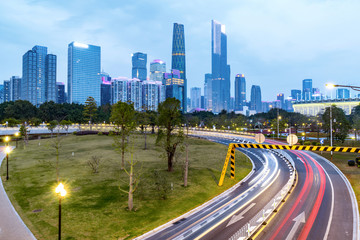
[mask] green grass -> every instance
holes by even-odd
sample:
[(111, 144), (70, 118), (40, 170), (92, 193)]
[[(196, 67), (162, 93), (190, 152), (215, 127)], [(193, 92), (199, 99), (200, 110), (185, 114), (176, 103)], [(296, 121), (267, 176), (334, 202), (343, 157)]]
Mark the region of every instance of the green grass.
[[(70, 135), (63, 138), (61, 143), (60, 168), (60, 178), (65, 185), (69, 193), (63, 201), (62, 229), (63, 239), (130, 239), (146, 232), (192, 209), (224, 191), (248, 174), (252, 168), (251, 164), (244, 155), (237, 153), (236, 160), (236, 180), (230, 180), (228, 173), (223, 186), (218, 188), (217, 184), (227, 151), (227, 146), (198, 139), (188, 139), (190, 168), (189, 173), (189, 187), (183, 187), (182, 172), (182, 163), (186, 154), (183, 152), (177, 156), (174, 172), (167, 172), (167, 161), (160, 157), (162, 149), (155, 145), (155, 136), (148, 135), (148, 150), (143, 150), (144, 142), (143, 136), (135, 135), (131, 137), (134, 155), (134, 159), (138, 161), (137, 171), (141, 171), (141, 181), (134, 197), (134, 206), (136, 211), (131, 212), (127, 210), (127, 195), (118, 188), (126, 189), (127, 175), (120, 168), (121, 155), (113, 150), (113, 138), (108, 136), (76, 136)], [(9, 159), (10, 180), (5, 182), (5, 163), (1, 167), (1, 176), (4, 182), (5, 188), (14, 206), (26, 224), (38, 239), (56, 239), (57, 235), (58, 207), (58, 199), (54, 192), (56, 184), (55, 155), (53, 150), (50, 146), (52, 139), (32, 140), (26, 148), (20, 147), (12, 152)], [(165, 201), (163, 191), (156, 190), (154, 171), (158, 171), (161, 177), (166, 182), (165, 189), (169, 189), (170, 184), (173, 183), (173, 190), (168, 190)], [(94, 155), (102, 156), (102, 161), (98, 173), (94, 174), (87, 165), (87, 161)], [(131, 157), (128, 152), (125, 158)], [(42, 210), (37, 212), (33, 210)]]
[[(351, 160), (355, 160), (355, 159), (358, 154), (350, 153), (340, 153), (334, 152), (333, 156), (333, 160), (332, 162), (343, 172), (351, 184), (356, 196), (359, 207), (360, 205), (360, 169), (356, 166), (348, 166), (348, 160), (353, 159)], [(323, 152), (322, 156), (328, 159), (329, 160), (331, 159), (330, 154), (331, 153)]]

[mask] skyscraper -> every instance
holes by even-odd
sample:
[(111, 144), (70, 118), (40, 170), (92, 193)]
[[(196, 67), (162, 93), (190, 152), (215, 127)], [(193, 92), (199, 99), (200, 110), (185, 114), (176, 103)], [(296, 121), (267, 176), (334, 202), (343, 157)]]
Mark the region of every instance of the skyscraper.
[(204, 108), (209, 111), (212, 111), (212, 74), (208, 73), (206, 74), (205, 75), (204, 92)]
[(230, 65), (227, 64), (227, 37), (225, 33), (225, 26), (214, 20), (212, 20), (212, 106), (213, 112), (219, 112), (224, 109), (228, 111), (230, 100)]
[(164, 76), (163, 84), (165, 85), (166, 89), (166, 98), (174, 98), (178, 99), (181, 103), (181, 109), (183, 112), (184, 106), (185, 105), (186, 107), (187, 103), (185, 98), (184, 100), (184, 81), (185, 80), (181, 79), (181, 74), (179, 70), (175, 69), (174, 69), (169, 73), (165, 73)]
[(56, 83), (57, 89), (57, 100), (56, 102), (60, 104), (66, 103), (65, 88), (65, 86), (63, 82), (58, 82)]
[(285, 109), (285, 98), (283, 93), (279, 93), (278, 95), (277, 93), (277, 100), (280, 101), (280, 107), (281, 109)]
[(343, 88), (338, 88), (336, 92), (336, 98), (339, 99), (346, 99), (350, 98), (350, 93), (349, 89)]
[(291, 98), (296, 101), (300, 101), (301, 99), (301, 90), (293, 89), (291, 91)]
[(97, 105), (101, 105), (100, 93), (101, 95), (101, 84), (100, 71), (101, 67), (100, 63), (101, 53), (101, 49), (99, 46), (89, 45), (77, 42), (73, 42), (68, 45), (68, 103), (75, 103), (84, 104), (87, 98), (91, 96), (95, 99)]
[(47, 54), (47, 47), (37, 45), (23, 55), (23, 75), (21, 83), (22, 88), (21, 93), (21, 99), (30, 101), (33, 104), (37, 106), (47, 101), (56, 101), (56, 55), (51, 54)]
[(191, 101), (191, 109), (200, 108), (201, 106), (201, 88), (195, 87), (194, 87), (190, 89)]
[(108, 73), (103, 72), (100, 74), (101, 80), (101, 105), (111, 104), (111, 78)]
[(256, 85), (252, 85), (251, 92), (250, 110), (254, 110), (258, 113), (262, 112), (262, 108), (261, 91), (260, 86)]
[(10, 96), (11, 96), (10, 91), (10, 80), (4, 80), (3, 87), (3, 101), (6, 102), (7, 102), (11, 101)]
[(312, 79), (304, 79), (303, 82), (303, 86), (302, 99), (305, 101), (311, 101), (312, 99), (312, 90), (313, 92), (312, 83)]
[(145, 81), (147, 77), (147, 66), (146, 68), (147, 62), (147, 54), (139, 52), (137, 52), (132, 55), (132, 78), (136, 78), (142, 81)]
[(237, 74), (235, 78), (235, 103), (234, 110), (237, 111), (243, 111), (243, 107), (246, 105), (246, 82), (244, 74)]
[(2, 84), (0, 84), (0, 104), (4, 102), (4, 85)]
[(157, 59), (150, 63), (150, 80), (155, 81), (162, 81), (163, 79), (163, 75), (166, 71), (166, 64), (164, 61)]
[(10, 101), (14, 101), (22, 99), (21, 98), (21, 78), (17, 76), (12, 76), (10, 79)]
[[(181, 101), (182, 105), (181, 110), (184, 112), (188, 111), (187, 110), (187, 105), (186, 101), (187, 97), (187, 86), (186, 71), (185, 50), (185, 45), (184, 26), (183, 24), (175, 23), (174, 22), (173, 32), (172, 53), (172, 69), (175, 69), (180, 71), (180, 77), (183, 81), (182, 86), (182, 97), (181, 95), (182, 100)], [(177, 88), (181, 88), (181, 86), (177, 86), (179, 87), (174, 87)]]
[(153, 81), (149, 80), (151, 81), (146, 81), (142, 82), (142, 98), (143, 110), (148, 110), (157, 111), (158, 105), (159, 103), (163, 101), (161, 98), (161, 91), (165, 91), (160, 86), (164, 87), (161, 81)]

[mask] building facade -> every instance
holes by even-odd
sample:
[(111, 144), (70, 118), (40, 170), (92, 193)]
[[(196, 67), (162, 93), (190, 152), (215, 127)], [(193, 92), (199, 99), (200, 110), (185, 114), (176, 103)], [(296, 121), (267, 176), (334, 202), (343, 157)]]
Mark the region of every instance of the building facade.
[(71, 103), (85, 104), (86, 99), (90, 96), (94, 98), (98, 106), (101, 102), (101, 82), (100, 73), (101, 65), (100, 61), (101, 57), (101, 48), (98, 46), (91, 45), (75, 42), (73, 42), (68, 45), (68, 102)]
[(293, 89), (291, 91), (291, 98), (296, 101), (301, 101), (302, 97), (301, 94), (301, 90)]
[(313, 88), (312, 85), (312, 79), (304, 79), (302, 83), (303, 87), (302, 96), (302, 100), (305, 101), (311, 101), (312, 99)]
[(281, 109), (285, 109), (285, 98), (283, 93), (279, 93), (278, 95), (277, 93), (277, 99), (280, 103), (280, 107)]
[(51, 54), (47, 54), (47, 47), (37, 45), (23, 55), (23, 75), (21, 83), (21, 99), (26, 100), (32, 103), (33, 105), (38, 106), (47, 101), (56, 101), (56, 66), (57, 62), (56, 55)]
[(207, 111), (212, 111), (212, 74), (208, 73), (206, 75), (205, 73), (204, 90), (204, 109), (209, 110)]
[(137, 52), (132, 55), (132, 77), (133, 79), (136, 78), (142, 81), (145, 81), (147, 77), (147, 54), (139, 52)]
[(10, 79), (10, 101), (22, 100), (21, 99), (21, 90), (22, 92), (21, 85), (21, 78), (17, 76), (12, 76)]
[(350, 93), (349, 89), (343, 88), (338, 88), (336, 91), (336, 98), (339, 99), (349, 99), (350, 97)]
[(244, 74), (237, 74), (235, 78), (235, 97), (234, 110), (237, 111), (243, 111), (243, 107), (246, 106), (246, 82)]
[(4, 102), (8, 102), (11, 101), (11, 97), (10, 99), (11, 93), (10, 80), (4, 80), (3, 87), (3, 100)]
[(230, 102), (230, 65), (227, 64), (227, 37), (225, 33), (225, 26), (214, 20), (212, 20), (212, 32), (211, 30), (212, 38), (212, 75), (212, 108), (213, 112), (220, 113), (223, 109), (228, 110)]
[(173, 30), (172, 54), (172, 69), (174, 69), (179, 70), (180, 76), (180, 80), (181, 78), (183, 83), (182, 86), (178, 85), (174, 87), (168, 87), (171, 88), (174, 90), (175, 95), (180, 94), (182, 94), (177, 96), (182, 99), (181, 100), (181, 111), (186, 112), (187, 112), (187, 106), (186, 102), (187, 96), (187, 87), (186, 70), (185, 45), (184, 24), (174, 23)]
[(160, 81), (160, 83), (163, 79), (163, 76), (166, 71), (166, 63), (158, 58), (150, 63), (150, 80), (153, 81)]
[(256, 85), (252, 85), (251, 92), (250, 110), (254, 110), (258, 113), (262, 112), (262, 105), (261, 90), (260, 86)]
[(66, 103), (65, 86), (65, 84), (61, 82), (57, 82), (56, 84), (57, 88), (57, 100), (56, 102), (60, 104)]
[(164, 101), (165, 99), (165, 91), (164, 86), (161, 81), (153, 81), (149, 80), (151, 81), (146, 81), (142, 83), (142, 98), (143, 110), (148, 110), (157, 111), (158, 107), (158, 104)]
[(201, 108), (201, 88), (195, 87), (194, 87), (190, 89), (191, 103), (191, 109), (200, 108)]
[(336, 100), (329, 99), (329, 100), (314, 101), (302, 103), (300, 102), (296, 102), (293, 104), (294, 112), (300, 113), (309, 116), (315, 116), (320, 113), (321, 114), (324, 112), (325, 108), (334, 105), (339, 108), (343, 109), (346, 115), (350, 115), (352, 112), (353, 108), (359, 105), (360, 105), (360, 102), (358, 98), (354, 99), (350, 99)]

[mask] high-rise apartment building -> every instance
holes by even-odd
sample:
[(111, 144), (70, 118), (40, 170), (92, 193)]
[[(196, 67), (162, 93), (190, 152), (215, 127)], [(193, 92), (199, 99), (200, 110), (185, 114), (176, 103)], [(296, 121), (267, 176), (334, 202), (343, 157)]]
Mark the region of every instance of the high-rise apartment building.
[(302, 97), (301, 96), (301, 90), (293, 89), (291, 91), (291, 98), (296, 101), (301, 101)]
[(234, 110), (237, 111), (243, 111), (243, 107), (246, 106), (246, 82), (244, 74), (237, 74), (235, 78), (235, 97)]
[(200, 108), (201, 106), (201, 88), (195, 87), (194, 87), (190, 89), (191, 103), (191, 109)]
[(343, 88), (338, 88), (336, 91), (336, 98), (339, 99), (349, 99), (350, 97), (350, 93), (349, 89)]
[(57, 63), (56, 55), (51, 54), (47, 54), (47, 47), (37, 45), (23, 55), (23, 76), (21, 82), (21, 99), (30, 101), (34, 105), (38, 106), (47, 101), (56, 101), (56, 61)]
[(111, 78), (108, 73), (103, 72), (100, 74), (101, 82), (101, 105), (111, 104)]
[(212, 74), (208, 73), (206, 75), (205, 73), (204, 90), (204, 109), (209, 110), (207, 111), (212, 111)]
[(68, 103), (74, 103), (85, 104), (86, 99), (91, 96), (95, 99), (97, 105), (101, 105), (101, 82), (100, 73), (101, 65), (100, 61), (101, 57), (101, 48), (98, 46), (91, 45), (75, 42), (73, 42), (68, 45)]
[(149, 80), (151, 81), (144, 81), (142, 84), (142, 98), (143, 110), (148, 110), (157, 111), (158, 107), (158, 104), (165, 100), (165, 91), (164, 86), (161, 81), (153, 81)]
[(0, 104), (4, 102), (4, 85), (2, 84), (0, 84)]
[(114, 104), (120, 101), (122, 102), (133, 103), (134, 105), (134, 109), (137, 111), (142, 111), (143, 109), (142, 98), (142, 82), (138, 79), (137, 78), (131, 79), (124, 77), (118, 77), (120, 78), (116, 78), (112, 79), (111, 84), (111, 103)]
[(11, 101), (11, 100), (10, 95), (11, 97), (11, 93), (10, 88), (11, 90), (10, 84), (10, 80), (4, 80), (3, 87), (3, 100), (4, 102), (8, 102)]
[(180, 79), (182, 79), (182, 89), (181, 91), (181, 86), (170, 87), (169, 89), (172, 88), (177, 92), (182, 91), (181, 95), (179, 100), (181, 101), (181, 111), (186, 112), (187, 110), (187, 105), (186, 101), (187, 97), (187, 85), (186, 72), (185, 49), (185, 45), (184, 24), (174, 23), (173, 31), (172, 54), (172, 69), (177, 70), (179, 70), (180, 74)]
[(214, 20), (212, 20), (212, 32), (211, 30), (212, 38), (212, 100), (212, 106), (213, 112), (221, 112), (222, 109), (228, 110), (230, 101), (230, 65), (227, 64), (227, 37), (225, 33), (225, 26)]
[(312, 99), (313, 88), (312, 85), (312, 79), (304, 79), (303, 81), (303, 85), (302, 100), (307, 101), (311, 101)]
[(136, 78), (142, 81), (145, 81), (147, 77), (147, 54), (139, 52), (137, 52), (132, 55), (132, 77), (133, 79)]
[(57, 103), (61, 104), (66, 103), (65, 86), (66, 85), (62, 82), (58, 82), (56, 83), (57, 89), (57, 99), (56, 103)]
[(262, 108), (261, 91), (260, 86), (256, 85), (252, 85), (251, 92), (250, 110), (254, 110), (258, 113), (262, 112)]
[(21, 78), (17, 76), (12, 76), (10, 79), (10, 101), (14, 101), (22, 99), (21, 98)]
[(164, 61), (157, 59), (150, 63), (150, 80), (155, 81), (161, 81), (163, 80), (163, 76), (166, 71), (166, 64)]
[(181, 103), (181, 110), (184, 111), (184, 106), (188, 105), (187, 104), (186, 99), (184, 99), (184, 90), (185, 92), (184, 85), (184, 81), (185, 80), (181, 79), (181, 74), (179, 70), (175, 69), (174, 69), (169, 73), (165, 73), (163, 82), (166, 88), (166, 98), (174, 98), (178, 99)]
[(128, 102), (128, 89), (127, 85), (128, 81), (128, 78), (122, 77), (118, 78), (113, 78), (111, 84), (111, 103), (114, 104), (120, 101), (123, 102)]

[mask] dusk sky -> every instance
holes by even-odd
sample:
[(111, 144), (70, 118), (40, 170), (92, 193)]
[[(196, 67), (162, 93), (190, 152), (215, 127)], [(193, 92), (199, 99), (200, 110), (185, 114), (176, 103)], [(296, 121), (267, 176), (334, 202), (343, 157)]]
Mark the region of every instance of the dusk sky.
[(231, 96), (234, 95), (234, 80), (237, 73), (245, 73), (247, 88), (247, 99), (250, 100), (250, 87), (254, 84), (261, 86), (263, 101), (276, 100), (276, 94), (282, 92), (289, 97), (291, 89), (301, 89), (302, 79), (313, 78), (313, 86), (330, 95), (330, 91), (326, 92), (324, 85), (328, 82), (350, 85), (360, 85), (359, 67), (360, 63), (360, 1), (352, 0), (315, 1), (275, 0), (241, 0), (225, 1), (185, 0), (181, 1), (159, 0), (147, 1), (143, 0), (125, 1), (76, 0), (52, 1), (2, 0), (0, 4), (0, 57), (0, 83), (14, 75), (22, 76), (22, 55), (35, 45), (47, 46), (49, 52), (58, 55), (57, 81), (67, 83), (67, 45), (73, 41), (101, 46), (101, 68), (113, 77), (123, 76), (131, 77), (131, 52), (143, 52), (148, 54), (148, 63), (155, 59), (161, 59), (165, 61), (169, 70), (171, 65), (172, 30), (174, 22), (183, 23), (185, 30), (186, 60), (188, 91), (192, 87), (201, 87), (203, 92), (204, 74), (211, 72), (211, 20), (214, 19), (225, 25), (228, 39), (228, 63), (231, 67)]

